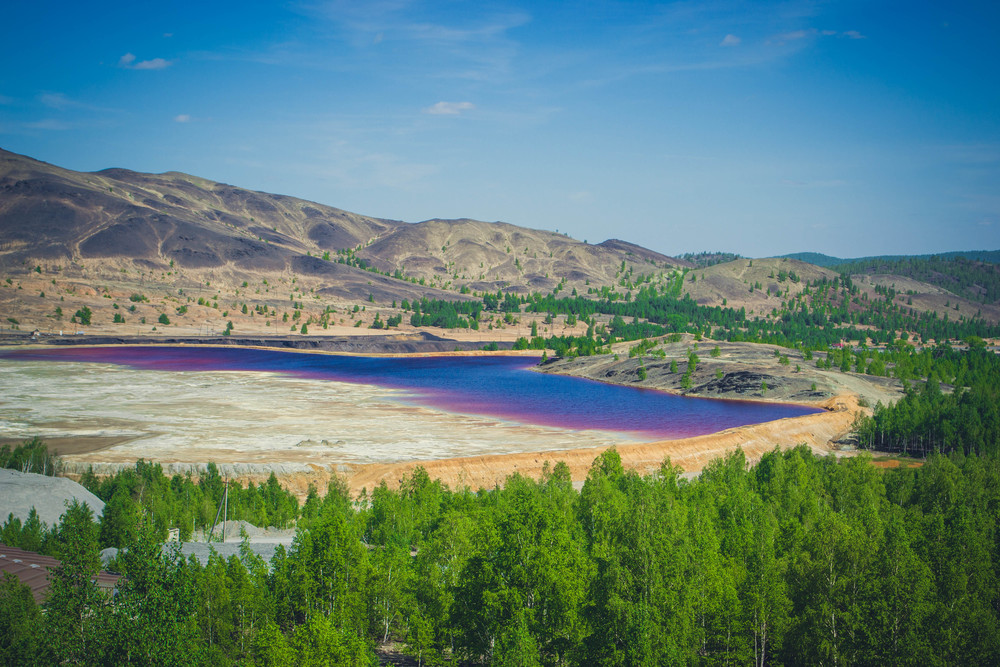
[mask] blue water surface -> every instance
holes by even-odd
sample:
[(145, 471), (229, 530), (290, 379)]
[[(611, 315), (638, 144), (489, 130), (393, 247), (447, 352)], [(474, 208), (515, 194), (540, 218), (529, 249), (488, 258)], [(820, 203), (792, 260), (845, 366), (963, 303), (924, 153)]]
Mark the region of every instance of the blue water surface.
[(177, 372), (190, 371), (247, 371), (275, 373), (320, 380), (367, 384), (403, 390), (402, 401), (458, 413), (496, 417), (519, 422), (572, 429), (591, 429), (622, 432), (646, 439), (678, 438), (710, 433), (733, 427), (820, 412), (817, 408), (798, 405), (682, 397), (654, 390), (608, 384), (585, 379), (529, 371), (537, 362), (537, 358), (504, 356), (372, 357), (319, 354), (239, 348), (125, 346), (19, 350), (0, 354), (0, 359), (35, 360), (45, 362), (90, 362), (118, 364), (140, 369)]

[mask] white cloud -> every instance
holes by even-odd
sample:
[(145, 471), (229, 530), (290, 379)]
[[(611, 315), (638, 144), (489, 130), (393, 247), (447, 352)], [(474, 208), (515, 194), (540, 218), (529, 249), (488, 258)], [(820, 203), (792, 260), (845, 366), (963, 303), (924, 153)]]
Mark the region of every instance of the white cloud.
[(192, 121), (192, 117), (188, 114), (180, 114), (175, 116), (173, 120), (178, 123), (188, 123)]
[(853, 39), (865, 39), (866, 37), (859, 32), (855, 30), (850, 30), (843, 33), (844, 36)]
[(156, 58), (146, 61), (141, 61), (132, 66), (132, 69), (143, 70), (162, 69), (168, 67), (171, 63), (171, 62), (161, 58)]
[(458, 115), (465, 111), (473, 110), (476, 106), (470, 102), (449, 102), (441, 101), (425, 109), (424, 112), (431, 115)]
[(719, 46), (735, 46), (741, 44), (741, 38), (732, 34), (727, 34), (721, 42)]
[(173, 63), (162, 58), (156, 58), (137, 62), (135, 54), (129, 53), (125, 53), (119, 60), (118, 65), (123, 68), (137, 70), (153, 70), (166, 68)]

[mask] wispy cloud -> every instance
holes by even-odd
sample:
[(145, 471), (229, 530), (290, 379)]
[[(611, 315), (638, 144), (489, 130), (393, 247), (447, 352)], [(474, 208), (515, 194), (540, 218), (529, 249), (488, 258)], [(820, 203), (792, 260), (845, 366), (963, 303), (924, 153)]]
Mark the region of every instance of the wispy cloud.
[(178, 123), (187, 123), (192, 122), (193, 119), (191, 115), (187, 114), (180, 114), (175, 116), (173, 120)]
[(779, 34), (772, 37), (770, 41), (781, 43), (792, 42), (802, 40), (817, 35), (819, 31), (813, 30), (808, 30), (800, 29)]
[(414, 191), (426, 184), (426, 179), (439, 171), (438, 167), (431, 164), (415, 162), (389, 152), (366, 151), (345, 142), (337, 142), (337, 145), (310, 164), (308, 160), (298, 163), (296, 167), (307, 173), (314, 174), (343, 188), (408, 191)]
[(464, 112), (475, 109), (475, 105), (470, 102), (450, 102), (442, 101), (424, 109), (424, 113), (432, 115), (458, 115)]
[(820, 37), (837, 37), (855, 40), (866, 39), (865, 35), (856, 30), (840, 31), (824, 29), (820, 30), (813, 28), (808, 29), (801, 29), (777, 34), (768, 39), (769, 43), (785, 44)]
[(45, 93), (40, 95), (38, 99), (44, 106), (59, 110), (64, 110), (73, 107), (81, 106), (80, 103), (71, 100), (65, 95), (61, 93)]
[(50, 118), (32, 122), (25, 123), (25, 127), (29, 129), (38, 130), (63, 131), (73, 129), (74, 125), (62, 120)]
[[(702, 2), (680, 0), (638, 13), (633, 21), (607, 27), (601, 40), (579, 47), (580, 60), (592, 64), (584, 69), (579, 62), (569, 65), (582, 74), (576, 84), (589, 88), (602, 86), (637, 76), (656, 76), (677, 73), (763, 67), (791, 57), (825, 37), (854, 38), (854, 32), (821, 31), (809, 25), (821, 19), (815, 3), (801, 2), (782, 3), (776, 11), (755, 13), (748, 17), (742, 3), (720, 0)], [(739, 25), (738, 33), (732, 30)]]
[(5, 95), (0, 94), (0, 105), (9, 105), (13, 104), (14, 100), (13, 98)]
[(520, 42), (512, 36), (511, 31), (530, 22), (533, 16), (523, 11), (499, 12), (457, 11), (445, 17), (433, 16), (420, 4), (401, 0), (377, 1), (359, 3), (342, 0), (331, 0), (297, 7), (306, 15), (316, 20), (317, 30), (325, 31), (331, 40), (348, 43), (357, 50), (357, 62), (381, 65), (392, 56), (392, 67), (380, 71), (393, 76), (412, 76), (415, 67), (419, 67), (418, 75), (429, 78), (464, 79), (474, 81), (507, 81), (511, 76), (514, 61), (521, 48)]
[(48, 108), (58, 111), (68, 111), (72, 110), (103, 113), (119, 113), (120, 110), (101, 106), (69, 97), (63, 93), (59, 92), (45, 92), (38, 95), (37, 99), (39, 103)]
[(126, 53), (119, 59), (118, 66), (126, 69), (139, 70), (154, 70), (163, 69), (171, 65), (173, 62), (162, 58), (155, 58), (148, 60), (137, 61), (136, 55), (130, 53)]
[(782, 179), (781, 184), (789, 187), (806, 188), (825, 188), (846, 186), (848, 184), (846, 181), (838, 179), (827, 180), (805, 181), (790, 179)]

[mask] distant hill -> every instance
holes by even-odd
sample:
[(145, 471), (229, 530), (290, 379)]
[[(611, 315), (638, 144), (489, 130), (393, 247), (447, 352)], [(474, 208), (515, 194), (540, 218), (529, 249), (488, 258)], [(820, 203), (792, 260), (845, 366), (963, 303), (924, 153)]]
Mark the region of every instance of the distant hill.
[(671, 269), (688, 263), (619, 240), (592, 245), (552, 232), (471, 220), (430, 220), (413, 224), (370, 217), (291, 197), (252, 191), (177, 172), (146, 174), (117, 168), (90, 173), (74, 172), (0, 149), (0, 270), (13, 270), (28, 265), (86, 265), (165, 272), (174, 267), (187, 275), (212, 273), (238, 283), (261, 275), (290, 273), (315, 276), (332, 293), (348, 298), (375, 296), (377, 301), (412, 296), (417, 283), (418, 292), (496, 290), (527, 292), (553, 289), (562, 282), (573, 285), (613, 283), (623, 260)]
[(74, 313), (84, 306), (94, 311), (93, 323), (127, 323), (132, 333), (147, 333), (163, 317), (197, 331), (220, 333), (230, 323), (271, 327), (321, 323), (345, 326), (373, 324), (368, 308), (394, 309), (400, 303), (427, 298), (456, 301), (479, 299), (482, 292), (545, 293), (564, 289), (571, 292), (618, 284), (623, 273), (669, 275), (692, 264), (618, 239), (594, 245), (561, 234), (498, 222), (435, 219), (414, 223), (375, 218), (292, 197), (249, 190), (178, 172), (148, 174), (117, 168), (87, 173), (73, 171), (0, 149), (0, 326), (46, 330), (76, 329)]
[[(876, 278), (874, 282), (887, 286), (903, 282), (893, 280), (894, 276), (909, 279), (949, 292), (959, 297), (983, 304), (997, 304), (1000, 300), (1000, 251), (954, 251), (930, 255), (888, 255), (846, 259), (815, 253), (798, 253), (786, 256), (832, 269), (838, 273), (857, 276), (862, 275)], [(917, 293), (930, 291), (911, 284), (906, 290)]]
[[(999, 319), (997, 267), (983, 258), (1000, 258), (1000, 253), (965, 253), (965, 260), (940, 256), (917, 260), (872, 257), (846, 266), (843, 259), (812, 253), (783, 258), (747, 260), (731, 253), (697, 253), (674, 258), (617, 238), (591, 245), (558, 233), (497, 222), (434, 219), (413, 223), (375, 218), (292, 197), (249, 190), (178, 172), (147, 174), (118, 168), (89, 173), (75, 172), (0, 149), (0, 327), (49, 333), (87, 331), (114, 334), (284, 335), (342, 328), (406, 329), (413, 313), (412, 305), (423, 300), (481, 302), (485, 294), (573, 296), (630, 300), (642, 289), (688, 295), (701, 305), (744, 308), (755, 317), (774, 318), (810, 283), (832, 281), (842, 271), (866, 277), (867, 290), (905, 290), (906, 306), (956, 317)], [(528, 328), (510, 312), (481, 319), (486, 330)], [(462, 306), (423, 314), (420, 321), (457, 322)]]
[(871, 256), (856, 258), (841, 258), (813, 252), (805, 252), (788, 254), (780, 256), (805, 262), (824, 267), (858, 263), (887, 262), (906, 260), (935, 258), (948, 260), (961, 257), (967, 259), (985, 263), (1000, 264), (1000, 250), (987, 251), (983, 250), (971, 250), (967, 251), (952, 251), (941, 253), (921, 255), (891, 255)]

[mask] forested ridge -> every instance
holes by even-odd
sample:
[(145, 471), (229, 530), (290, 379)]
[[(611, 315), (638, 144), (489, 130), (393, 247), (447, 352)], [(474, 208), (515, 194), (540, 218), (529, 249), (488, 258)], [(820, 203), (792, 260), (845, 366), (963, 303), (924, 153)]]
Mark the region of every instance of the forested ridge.
[[(971, 336), (1000, 337), (1000, 326), (983, 319), (980, 314), (957, 311), (952, 315), (914, 309), (906, 294), (891, 287), (876, 286), (874, 298), (854, 284), (849, 275), (805, 282), (801, 291), (792, 292), (791, 285), (803, 282), (794, 271), (779, 270), (772, 277), (774, 284), (747, 283), (747, 292), (762, 291), (782, 298), (781, 305), (769, 313), (751, 314), (744, 308), (699, 305), (683, 289), (688, 270), (669, 274), (644, 274), (623, 262), (618, 274), (618, 286), (588, 287), (586, 295), (574, 288), (571, 295), (564, 294), (565, 281), (550, 292), (519, 295), (501, 290), (483, 293), (480, 300), (455, 301), (427, 299), (400, 302), (400, 307), (413, 327), (478, 328), (512, 324), (521, 312), (546, 313), (545, 325), (551, 325), (560, 314), (568, 327), (580, 321), (591, 325), (585, 335), (539, 336), (535, 333), (518, 341), (520, 348), (553, 349), (558, 355), (571, 354), (588, 355), (604, 351), (611, 342), (679, 332), (701, 333), (719, 340), (759, 342), (821, 350), (842, 341), (870, 339), (877, 344), (892, 342), (902, 331), (924, 340), (953, 340)], [(598, 322), (598, 315), (608, 317), (612, 321)], [(981, 264), (994, 272), (996, 265)]]
[(804, 252), (787, 254), (780, 257), (795, 259), (818, 266), (830, 268), (838, 266), (870, 262), (882, 262), (906, 260), (920, 260), (929, 259), (952, 260), (959, 258), (994, 264), (1000, 264), (1000, 250), (966, 250), (964, 251), (951, 251), (940, 253), (920, 255), (885, 255), (850, 258), (842, 258), (814, 252)]
[(819, 458), (803, 446), (786, 452), (773, 451), (751, 469), (739, 451), (709, 464), (698, 478), (686, 481), (667, 461), (658, 474), (643, 477), (624, 470), (615, 449), (598, 456), (582, 489), (575, 491), (565, 466), (557, 463), (538, 482), (516, 475), (490, 491), (450, 490), (418, 469), (395, 490), (382, 486), (354, 501), (334, 482), (323, 499), (313, 495), (300, 512), (294, 544), (266, 564), (247, 550), (227, 560), (214, 555), (206, 565), (161, 552), (150, 512), (137, 508), (127, 550), (116, 565), (126, 575), (114, 600), (96, 594), (89, 583), (103, 532), (84, 507), (70, 505), (61, 525), (46, 537), (50, 551), (64, 560), (44, 615), (12, 580), (0, 586), (0, 660), (7, 664), (159, 664), (376, 665), (375, 645), (396, 640), (421, 664), (614, 665), (683, 664), (996, 664), (1000, 659), (1000, 461), (995, 457), (931, 455), (922, 466), (880, 471), (865, 454), (852, 459)]
[[(559, 296), (558, 292), (518, 297), (508, 294), (487, 295), (484, 311), (503, 310), (507, 316), (518, 311), (519, 298), (526, 312), (547, 313), (547, 322), (562, 314), (570, 324), (580, 320), (590, 325), (585, 335), (522, 338), (516, 347), (556, 350), (557, 355), (588, 355), (606, 351), (609, 343), (680, 332), (689, 332), (727, 341), (764, 343), (815, 350), (826, 350), (844, 340), (870, 340), (876, 344), (892, 344), (900, 334), (912, 335), (919, 340), (945, 341), (970, 337), (1000, 337), (1000, 326), (985, 321), (977, 314), (958, 314), (953, 318), (933, 312), (921, 312), (909, 307), (894, 288), (875, 287), (877, 298), (871, 299), (846, 276), (830, 280), (822, 279), (806, 284), (801, 292), (793, 295), (786, 285), (800, 280), (792, 273), (779, 272), (774, 279), (786, 286), (781, 308), (775, 309), (767, 316), (750, 316), (744, 308), (700, 305), (681, 291), (684, 275), (679, 274), (668, 284), (650, 284), (651, 276), (626, 274), (624, 292), (608, 288), (594, 289), (590, 295)], [(595, 315), (611, 316), (611, 322), (600, 324)], [(758, 285), (750, 285), (748, 289), (768, 289)]]
[(997, 252), (981, 253), (981, 258), (973, 252), (969, 258), (962, 255), (941, 256), (866, 258), (837, 264), (829, 268), (842, 273), (859, 274), (887, 274), (903, 276), (931, 284), (970, 300), (988, 304), (993, 304), (1000, 300), (1000, 267), (997, 263)]

